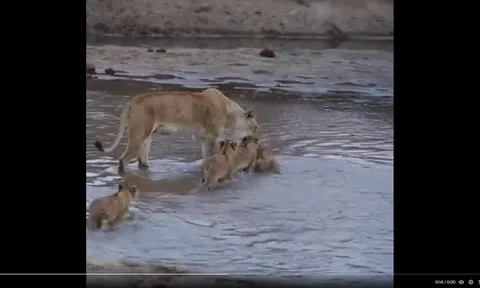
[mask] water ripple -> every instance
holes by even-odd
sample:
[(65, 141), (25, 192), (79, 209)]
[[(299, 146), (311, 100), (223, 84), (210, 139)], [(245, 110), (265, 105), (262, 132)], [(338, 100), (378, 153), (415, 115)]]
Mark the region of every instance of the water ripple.
[[(195, 271), (276, 275), (284, 273), (295, 274), (392, 274), (393, 267), (393, 108), (385, 104), (343, 99), (301, 100), (244, 97), (234, 99), (242, 105), (255, 108), (261, 125), (262, 136), (275, 152), (282, 167), (281, 175), (236, 175), (231, 183), (224, 184), (209, 192), (187, 193), (198, 184), (200, 144), (185, 133), (154, 137), (151, 156), (151, 169), (147, 172), (138, 171), (135, 164), (128, 165), (129, 173), (123, 178), (137, 185), (143, 192), (132, 209), (133, 220), (127, 221), (121, 228), (109, 233), (87, 233), (87, 257), (106, 257), (110, 255), (127, 259), (175, 262)], [(125, 146), (124, 138), (115, 152), (105, 155), (95, 150), (93, 143), (97, 138), (111, 144), (122, 106), (130, 97), (87, 92), (87, 201), (112, 193), (120, 178), (116, 174), (117, 159)]]

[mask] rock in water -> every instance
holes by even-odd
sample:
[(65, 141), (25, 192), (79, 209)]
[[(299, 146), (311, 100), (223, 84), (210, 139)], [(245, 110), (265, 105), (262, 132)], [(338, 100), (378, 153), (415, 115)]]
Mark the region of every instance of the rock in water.
[(86, 63), (86, 73), (89, 74), (96, 74), (95, 69), (96, 69), (95, 65), (88, 63)]
[(260, 52), (260, 56), (270, 58), (274, 58), (276, 57), (274, 51), (270, 48), (265, 48)]
[(109, 75), (113, 76), (114, 75), (116, 71), (115, 70), (111, 68), (107, 68), (106, 70), (105, 68), (105, 72), (108, 76)]

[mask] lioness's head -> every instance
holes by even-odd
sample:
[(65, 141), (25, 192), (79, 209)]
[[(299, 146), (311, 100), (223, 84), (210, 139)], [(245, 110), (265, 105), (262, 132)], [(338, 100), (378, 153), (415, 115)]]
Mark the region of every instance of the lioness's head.
[(250, 143), (254, 143), (252, 144), (258, 145), (259, 143), (259, 138), (253, 135), (243, 136), (241, 143), (241, 147), (248, 147), (246, 146)]
[(139, 189), (134, 185), (127, 187), (121, 184), (119, 184), (118, 189), (118, 194), (125, 193), (123, 194), (127, 195), (130, 200), (130, 203), (134, 204), (139, 193)]
[(230, 140), (227, 140), (223, 141), (223, 140), (219, 142), (219, 145), (223, 155), (231, 155), (234, 153), (235, 153), (237, 147), (237, 143)]
[(259, 127), (259, 125), (256, 120), (255, 115), (252, 109), (248, 109), (250, 110), (245, 111), (242, 116), (237, 119), (237, 128), (238, 128), (249, 134), (256, 134)]

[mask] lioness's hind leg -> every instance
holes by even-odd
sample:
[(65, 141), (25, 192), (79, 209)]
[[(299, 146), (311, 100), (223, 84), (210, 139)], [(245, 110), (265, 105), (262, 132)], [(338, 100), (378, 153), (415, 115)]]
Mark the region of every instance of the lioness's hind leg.
[(223, 181), (229, 181), (227, 182), (231, 181), (232, 177), (233, 177), (234, 171), (233, 169), (229, 169), (226, 174), (224, 178), (223, 177)]
[(125, 173), (125, 166), (129, 164), (132, 159), (136, 157), (138, 151), (141, 147), (139, 141), (132, 141), (134, 142), (129, 142), (127, 148), (125, 152), (122, 156), (119, 161), (119, 164), (118, 173), (121, 174)]
[(118, 172), (119, 174), (123, 174), (125, 171), (125, 165), (127, 164), (139, 154), (139, 150), (140, 150), (145, 140), (145, 138), (140, 136), (141, 135), (131, 135), (134, 133), (139, 133), (133, 130), (131, 128), (129, 132), (134, 132), (133, 133), (129, 135), (135, 136), (137, 137), (131, 137), (128, 142), (127, 147), (124, 153), (121, 157), (119, 161), (119, 165)]
[(148, 160), (149, 153), (151, 148), (152, 138), (152, 136), (149, 136), (145, 141), (143, 145), (140, 149), (138, 155), (138, 167), (141, 169), (145, 169), (149, 167)]

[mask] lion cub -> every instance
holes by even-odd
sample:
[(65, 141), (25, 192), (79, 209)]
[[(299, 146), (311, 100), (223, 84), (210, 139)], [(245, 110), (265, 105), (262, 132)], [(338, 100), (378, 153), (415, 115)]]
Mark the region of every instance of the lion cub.
[(115, 228), (125, 219), (130, 217), (128, 210), (130, 204), (134, 204), (139, 192), (136, 186), (125, 187), (120, 183), (118, 190), (115, 194), (96, 199), (91, 203), (88, 209), (90, 222), (92, 228), (101, 229), (105, 221), (108, 224), (109, 228)]
[(212, 190), (212, 186), (226, 179), (231, 179), (232, 175), (233, 175), (235, 151), (237, 147), (237, 143), (227, 140), (225, 141), (220, 141), (218, 145), (220, 149), (216, 149), (217, 153), (210, 157), (205, 160), (202, 166), (201, 173), (202, 180), (202, 184), (207, 186), (208, 190)]
[(269, 148), (265, 143), (264, 141), (260, 141), (260, 144), (258, 145), (257, 152), (257, 156), (256, 163), (254, 171), (257, 172), (269, 172), (278, 174), (280, 173), (280, 169), (279, 165), (272, 152)]
[(254, 169), (257, 157), (257, 148), (259, 141), (258, 137), (251, 135), (249, 135), (242, 138), (242, 141), (240, 145), (235, 154), (234, 163), (235, 161), (235, 166), (234, 173), (241, 170), (250, 172)]

